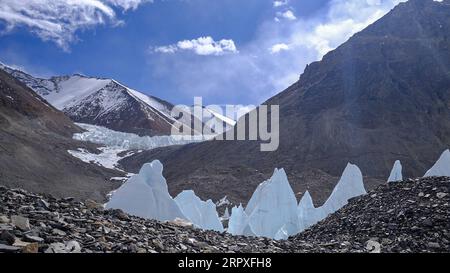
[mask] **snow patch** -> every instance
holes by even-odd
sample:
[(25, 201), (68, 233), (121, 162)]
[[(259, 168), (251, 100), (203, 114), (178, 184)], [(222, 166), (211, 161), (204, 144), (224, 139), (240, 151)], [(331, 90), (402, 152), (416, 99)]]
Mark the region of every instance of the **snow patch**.
[(118, 167), (118, 161), (130, 155), (128, 154), (124, 156), (117, 155), (125, 151), (124, 149), (120, 149), (113, 147), (101, 147), (97, 149), (102, 152), (98, 154), (92, 153), (85, 149), (81, 148), (77, 150), (68, 150), (69, 154), (87, 163), (93, 163), (106, 168), (120, 171), (125, 172)]

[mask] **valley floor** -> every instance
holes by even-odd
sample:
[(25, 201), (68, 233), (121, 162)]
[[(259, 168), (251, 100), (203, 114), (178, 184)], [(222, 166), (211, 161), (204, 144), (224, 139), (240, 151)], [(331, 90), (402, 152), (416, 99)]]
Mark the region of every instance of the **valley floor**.
[(417, 252), (450, 252), (450, 177), (430, 177), (383, 185), (363, 196), (350, 200), (349, 204), (310, 229), (285, 241), (277, 241), (264, 238), (251, 238), (195, 229), (184, 223), (164, 223), (138, 218), (125, 214), (119, 210), (104, 210), (103, 206), (92, 201), (78, 202), (71, 198), (61, 199), (37, 195), (18, 189), (8, 189), (0, 186), (0, 252), (112, 252), (127, 253), (186, 252), (190, 253), (203, 252), (226, 253), (255, 252)]

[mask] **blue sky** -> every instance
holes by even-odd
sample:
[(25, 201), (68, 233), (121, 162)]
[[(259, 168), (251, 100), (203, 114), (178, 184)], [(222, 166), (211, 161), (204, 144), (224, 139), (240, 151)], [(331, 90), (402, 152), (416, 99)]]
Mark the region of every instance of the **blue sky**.
[(84, 0), (77, 4), (67, 0), (1, 0), (0, 5), (0, 61), (15, 66), (35, 75), (44, 77), (77, 73), (93, 76), (113, 78), (135, 89), (175, 103), (193, 104), (193, 96), (202, 96), (206, 104), (259, 104), (296, 81), (307, 63), (318, 60), (327, 52), (345, 41), (353, 34), (382, 16), (401, 0), (182, 0)]

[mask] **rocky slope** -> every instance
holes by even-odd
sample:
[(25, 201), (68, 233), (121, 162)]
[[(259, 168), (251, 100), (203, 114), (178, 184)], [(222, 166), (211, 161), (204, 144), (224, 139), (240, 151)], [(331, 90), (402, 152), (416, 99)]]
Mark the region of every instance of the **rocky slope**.
[(148, 151), (123, 161), (123, 165), (131, 170), (138, 169), (143, 163), (158, 159), (165, 164), (165, 174), (172, 195), (177, 195), (182, 189), (192, 188), (203, 198), (213, 198), (216, 202), (226, 194), (233, 203), (247, 202), (259, 183), (269, 178), (274, 168), (285, 168), (294, 190), (300, 197), (306, 190), (310, 191), (317, 206), (322, 204), (329, 195), (347, 163), (351, 162), (359, 166), (365, 176), (366, 189), (371, 189), (386, 180), (395, 161), (402, 160), (405, 177), (422, 176), (450, 144), (450, 1), (412, 0), (400, 4), (385, 16), (324, 57), (322, 61), (309, 65), (298, 82), (264, 104), (271, 105), (280, 105), (280, 146), (277, 151), (268, 153), (260, 152), (260, 143), (241, 141), (212, 141), (168, 151)]
[(164, 223), (142, 219), (125, 214), (119, 210), (103, 210), (102, 206), (92, 201), (78, 202), (72, 198), (56, 199), (50, 196), (35, 195), (19, 189), (0, 188), (0, 252), (117, 252), (122, 253), (133, 252), (185, 252), (189, 253), (204, 252), (222, 253), (227, 252), (316, 252), (450, 252), (450, 177), (432, 177), (399, 182), (381, 186), (364, 196), (353, 199), (342, 209), (298, 236), (292, 237), (285, 241), (275, 241), (263, 238), (236, 237), (226, 234), (195, 229), (183, 222), (173, 223)]
[(166, 252), (187, 252), (191, 253), (202, 252), (271, 252), (282, 251), (277, 242), (267, 239), (234, 238), (230, 235), (198, 230), (181, 224), (156, 222), (127, 215), (119, 210), (103, 211), (102, 206), (91, 201), (85, 203), (77, 202), (70, 198), (58, 200), (50, 197), (45, 197), (28, 193), (22, 190), (10, 190), (0, 187), (0, 252), (45, 252), (49, 253), (80, 252), (89, 253), (96, 252), (143, 253)]
[(81, 147), (92, 151), (96, 151), (96, 146), (72, 140), (73, 133), (82, 131), (72, 121), (31, 90), (5, 72), (0, 69), (0, 185), (5, 185), (11, 187), (19, 187), (36, 192), (49, 193), (61, 197), (69, 195), (81, 198), (92, 198), (98, 200), (104, 200), (107, 193), (118, 187), (117, 183), (108, 180), (112, 177), (122, 174), (93, 165), (85, 163), (71, 156), (67, 151)]
[(299, 245), (310, 244), (314, 251), (325, 252), (379, 252), (450, 252), (450, 177), (432, 177), (391, 183), (382, 186), (364, 196), (354, 199), (345, 207), (303, 233), (288, 240), (291, 245)]

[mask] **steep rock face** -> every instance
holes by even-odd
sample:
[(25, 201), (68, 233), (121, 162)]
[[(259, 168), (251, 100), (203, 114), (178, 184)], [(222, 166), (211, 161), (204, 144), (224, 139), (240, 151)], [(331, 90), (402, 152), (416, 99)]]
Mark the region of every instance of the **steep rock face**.
[(175, 194), (183, 187), (193, 188), (202, 198), (209, 196), (218, 200), (221, 196), (212, 195), (218, 188), (235, 203), (246, 202), (260, 181), (269, 178), (273, 168), (284, 168), (298, 198), (308, 189), (318, 207), (330, 194), (341, 171), (349, 161), (360, 166), (368, 190), (385, 181), (395, 161), (401, 159), (405, 177), (421, 176), (435, 161), (441, 152), (450, 146), (450, 1), (414, 0), (399, 5), (384, 17), (353, 37), (337, 49), (327, 54), (323, 59), (308, 66), (298, 82), (264, 104), (271, 105), (280, 105), (280, 147), (276, 152), (260, 153), (260, 143), (241, 141), (213, 141), (164, 152), (160, 150), (147, 152), (123, 161), (123, 165), (131, 169), (143, 162), (157, 157), (164, 162), (170, 190)]
[(82, 199), (90, 198), (103, 201), (107, 193), (117, 187), (117, 183), (108, 181), (110, 177), (118, 176), (119, 173), (85, 163), (71, 156), (66, 150), (82, 147), (94, 151), (96, 147), (72, 140), (73, 133), (82, 131), (72, 121), (31, 90), (5, 72), (0, 69), (0, 185), (5, 185), (11, 187), (19, 187), (41, 193), (52, 194), (59, 197), (73, 196)]

